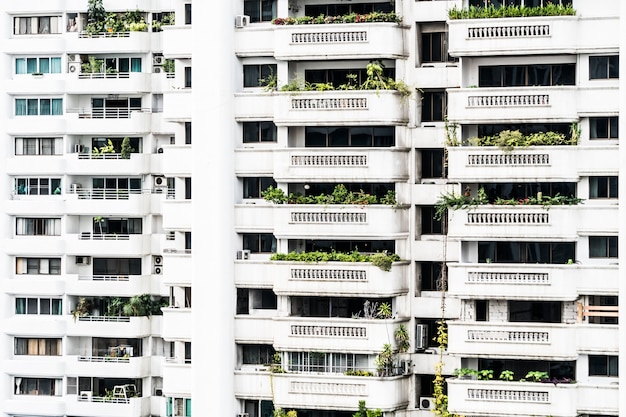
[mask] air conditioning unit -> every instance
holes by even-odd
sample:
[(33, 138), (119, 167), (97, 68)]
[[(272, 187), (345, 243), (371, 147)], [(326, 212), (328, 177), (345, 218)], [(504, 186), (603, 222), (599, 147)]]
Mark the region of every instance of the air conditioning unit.
[(77, 74), (81, 72), (81, 64), (78, 62), (72, 62), (68, 64), (68, 72)]
[(159, 65), (163, 65), (165, 61), (165, 60), (164, 56), (160, 55), (157, 55), (153, 56), (153, 65), (157, 66)]
[(153, 73), (160, 73), (164, 72), (163, 67), (159, 66), (153, 66)]
[(76, 262), (74, 262), (78, 265), (90, 265), (91, 263), (91, 257), (89, 256), (76, 256)]
[(158, 388), (156, 389), (155, 390), (155, 396), (163, 396), (163, 390)]
[(154, 179), (154, 186), (157, 187), (165, 187), (167, 186), (167, 182), (165, 176), (155, 176)]
[(157, 256), (153, 256), (153, 261), (154, 265), (161, 265), (163, 264), (163, 260), (162, 256), (156, 255)]
[(435, 398), (431, 397), (420, 397), (419, 404), (420, 409), (431, 410), (435, 409)]
[(74, 144), (74, 153), (80, 153), (84, 152), (84, 145), (80, 144)]
[(241, 250), (237, 251), (236, 259), (241, 260), (248, 260), (251, 252), (249, 251), (251, 250)]
[(238, 28), (242, 28), (248, 26), (248, 25), (250, 22), (250, 17), (246, 15), (237, 15), (235, 19), (235, 27)]
[(160, 154), (162, 154), (164, 151), (165, 150), (161, 147), (157, 149), (157, 153)]
[(81, 391), (80, 394), (80, 399), (83, 401), (91, 401), (92, 399), (93, 394), (92, 391)]
[(163, 267), (161, 266), (155, 265), (153, 269), (153, 274), (156, 275), (162, 275), (163, 271)]
[(416, 351), (421, 351), (428, 347), (428, 326), (424, 324), (416, 324), (416, 328), (415, 347)]
[(68, 62), (72, 63), (76, 63), (76, 62), (80, 63), (81, 62), (80, 55), (78, 54), (69, 54), (68, 57)]

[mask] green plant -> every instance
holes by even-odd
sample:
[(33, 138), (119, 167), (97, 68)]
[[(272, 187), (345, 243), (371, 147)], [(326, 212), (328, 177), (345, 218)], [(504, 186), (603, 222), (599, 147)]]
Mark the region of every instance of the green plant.
[(136, 150), (130, 145), (130, 138), (128, 137), (124, 137), (121, 144), (121, 155), (122, 159), (128, 159), (130, 158), (130, 154)]
[(109, 153), (115, 153), (115, 148), (111, 140), (109, 139), (108, 138), (107, 144), (99, 148), (95, 147), (92, 149), (92, 153), (95, 155)]
[(281, 408), (275, 408), (273, 413), (273, 417), (297, 417), (297, 411), (293, 410), (285, 411)]
[(104, 24), (106, 17), (106, 11), (103, 5), (102, 0), (88, 0), (87, 15), (87, 22), (86, 31), (89, 33), (99, 33), (104, 31)]
[[(362, 254), (355, 250), (347, 253), (337, 252), (333, 250), (329, 252), (318, 251), (302, 252), (276, 253), (271, 256), (269, 260), (276, 261), (307, 262), (371, 262), (376, 266), (384, 270), (390, 270), (392, 263), (401, 260), (397, 254), (384, 252), (368, 255)], [(390, 269), (383, 269), (388, 267)]]
[(263, 86), (265, 91), (273, 91), (277, 90), (278, 83), (278, 79), (276, 74), (274, 74), (273, 70), (270, 70), (269, 74), (265, 77), (259, 79), (259, 85)]
[(453, 375), (458, 377), (469, 376), (477, 376), (478, 378), (479, 372), (479, 371), (474, 369), (466, 368), (458, 368), (454, 370)]
[(549, 2), (544, 6), (531, 7), (512, 5), (504, 5), (497, 7), (492, 4), (486, 7), (479, 7), (471, 6), (465, 9), (454, 7), (448, 11), (448, 16), (450, 20), (461, 19), (499, 18), (516, 17), (545, 16), (564, 16), (577, 15), (571, 4), (562, 5)]
[(277, 25), (291, 25), (316, 24), (356, 23), (379, 22), (389, 22), (398, 24), (402, 22), (402, 17), (399, 16), (394, 12), (385, 13), (385, 12), (374, 11), (374, 12), (363, 14), (351, 13), (335, 16), (326, 16), (322, 15), (314, 16), (288, 17), (284, 18), (279, 17), (272, 19), (272, 24)]
[(374, 376), (373, 372), (365, 370), (351, 369), (347, 370), (343, 373), (347, 376), (355, 376), (370, 377)]
[(163, 65), (163, 71), (166, 73), (171, 73), (169, 74), (175, 73), (175, 61), (172, 59), (165, 59)]
[(381, 409), (377, 409), (373, 410), (367, 409), (365, 400), (359, 400), (358, 406), (358, 410), (354, 415), (353, 413), (353, 417), (382, 417), (383, 414)]
[(509, 381), (513, 381), (514, 377), (514, 372), (510, 370), (504, 370), (500, 373), (499, 378), (500, 380)]
[(410, 339), (407, 328), (404, 324), (400, 324), (394, 331), (394, 338), (396, 342), (399, 353), (403, 353), (408, 351), (410, 347)]
[(387, 302), (382, 302), (378, 307), (376, 317), (382, 319), (387, 319), (392, 317), (392, 311), (391, 304)]
[(89, 56), (87, 62), (81, 64), (81, 73), (87, 73), (91, 74), (98, 73), (105, 73), (104, 63), (104, 59), (97, 59), (93, 56)]
[(91, 300), (84, 297), (80, 297), (76, 305), (75, 309), (71, 311), (71, 315), (72, 314), (75, 321), (80, 317), (88, 316), (91, 312), (93, 306)]
[(549, 376), (547, 372), (543, 371), (529, 371), (524, 378), (524, 380), (529, 380), (532, 382), (540, 382), (549, 378)]
[(392, 368), (393, 360), (395, 355), (392, 349), (390, 344), (384, 344), (381, 352), (376, 357), (374, 362), (377, 368), (378, 376), (390, 376), (392, 372)]
[(489, 370), (483, 369), (485, 370), (479, 370), (477, 374), (478, 379), (481, 380), (489, 380), (493, 379), (493, 370)]
[(392, 190), (388, 190), (386, 194), (380, 199), (380, 203), (386, 205), (397, 205), (397, 199), (396, 192)]

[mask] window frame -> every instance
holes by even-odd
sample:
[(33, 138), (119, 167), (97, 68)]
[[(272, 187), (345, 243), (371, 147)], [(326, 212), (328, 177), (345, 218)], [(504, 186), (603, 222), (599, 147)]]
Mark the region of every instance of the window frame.
[(422, 123), (443, 122), (447, 115), (447, 92), (444, 90), (424, 90), (421, 94), (421, 111), (420, 122)]
[(589, 80), (618, 79), (619, 79), (619, 55), (599, 55), (595, 56), (589, 56)]
[(619, 246), (618, 236), (588, 236), (589, 250), (589, 259), (614, 259), (618, 258), (618, 244)]
[(254, 121), (252, 122), (242, 122), (242, 137), (243, 143), (277, 143), (277, 127), (273, 121)]
[(619, 199), (619, 176), (589, 176), (589, 199)]
[(54, 97), (48, 98), (40, 98), (32, 97), (28, 98), (24, 97), (14, 98), (14, 117), (29, 116), (63, 116), (63, 98)]
[[(268, 76), (277, 74), (277, 64), (270, 63), (266, 64), (247, 64), (243, 65), (243, 88), (254, 88), (263, 87), (267, 86), (270, 80), (267, 79)], [(247, 75), (247, 70), (249, 72)], [(251, 80), (255, 79), (256, 81)]]
[[(605, 377), (619, 377), (619, 355), (588, 355), (588, 376)], [(596, 370), (598, 365), (606, 369), (602, 372)], [(600, 363), (592, 364), (592, 361), (598, 362)], [(606, 364), (602, 364), (603, 360)]]
[(619, 116), (608, 116), (604, 117), (589, 117), (589, 136), (590, 140), (617, 139), (619, 138)]

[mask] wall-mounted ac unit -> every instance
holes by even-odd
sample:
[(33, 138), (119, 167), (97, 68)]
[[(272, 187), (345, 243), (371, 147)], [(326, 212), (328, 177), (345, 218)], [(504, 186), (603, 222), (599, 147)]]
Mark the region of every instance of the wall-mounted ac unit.
[(155, 265), (153, 269), (153, 274), (156, 275), (162, 275), (163, 271), (163, 267), (161, 266)]
[(428, 347), (428, 326), (424, 324), (417, 324), (416, 326), (415, 347), (416, 351), (420, 351)]
[(164, 72), (163, 67), (159, 66), (153, 66), (153, 73), (160, 73)]
[(419, 406), (420, 409), (431, 410), (435, 409), (435, 398), (431, 397), (420, 397)]
[(91, 401), (92, 399), (93, 394), (92, 391), (81, 391), (80, 394), (80, 399), (83, 401)]
[(160, 55), (156, 55), (154, 56), (153, 57), (153, 65), (164, 65), (162, 64), (166, 61), (165, 60), (164, 56)]
[(84, 145), (80, 144), (74, 144), (74, 153), (80, 153), (84, 152)]
[(250, 17), (246, 15), (237, 15), (235, 18), (235, 27), (238, 28), (242, 28), (246, 26), (250, 23)]
[(237, 252), (236, 259), (241, 260), (248, 260), (250, 255), (250, 250), (240, 250), (238, 251)]
[(163, 396), (163, 390), (159, 388), (155, 389), (155, 396)]
[(167, 182), (165, 176), (155, 176), (154, 179), (154, 186), (157, 187), (165, 187), (167, 186)]
[(160, 154), (162, 154), (164, 151), (165, 150), (161, 147), (157, 149), (157, 153)]
[(91, 264), (91, 257), (89, 256), (76, 256), (76, 262), (74, 262), (78, 265), (87, 265)]
[(68, 64), (68, 72), (71, 73), (77, 74), (81, 72), (81, 66), (80, 62), (72, 62)]
[(80, 55), (78, 54), (69, 54), (68, 57), (68, 62), (72, 63), (76, 63), (76, 62), (80, 63), (81, 62)]
[(153, 261), (154, 265), (161, 265), (163, 264), (163, 260), (162, 256), (158, 255), (156, 255), (153, 257)]

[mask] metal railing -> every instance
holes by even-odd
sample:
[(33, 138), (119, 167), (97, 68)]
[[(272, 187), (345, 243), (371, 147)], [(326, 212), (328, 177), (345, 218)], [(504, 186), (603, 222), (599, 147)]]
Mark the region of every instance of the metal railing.
[(79, 73), (78, 76), (79, 79), (127, 79), (131, 76), (129, 72), (112, 72), (110, 73), (104, 72), (102, 73)]
[(92, 276), (79, 276), (78, 280), (93, 281), (106, 281), (127, 282), (131, 279), (129, 275), (94, 275)]
[(79, 236), (79, 240), (129, 240), (131, 235), (127, 234), (103, 233), (81, 232)]
[(148, 113), (152, 112), (150, 108), (134, 107), (112, 108), (96, 108), (68, 108), (66, 113), (78, 113), (78, 119), (123, 119), (130, 118), (133, 112), (144, 112)]

